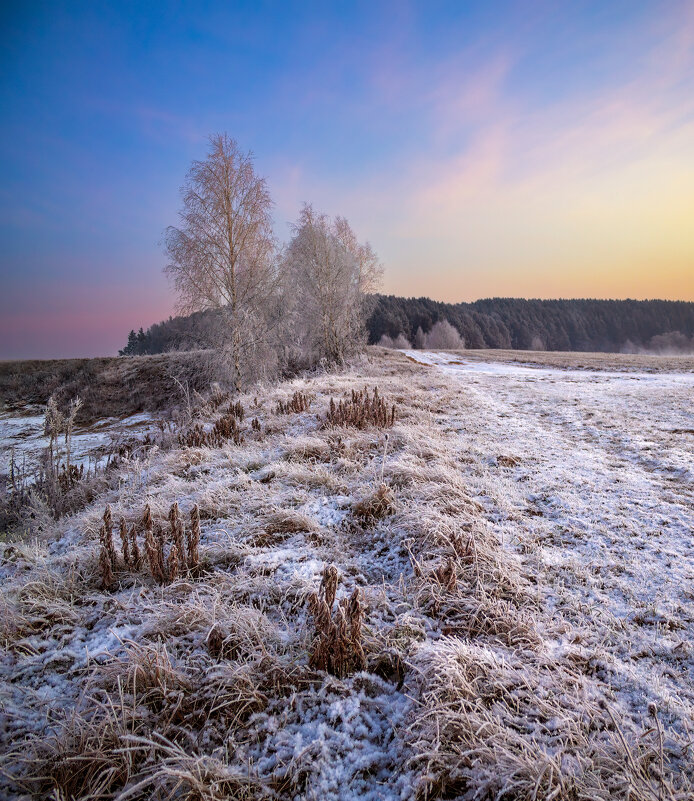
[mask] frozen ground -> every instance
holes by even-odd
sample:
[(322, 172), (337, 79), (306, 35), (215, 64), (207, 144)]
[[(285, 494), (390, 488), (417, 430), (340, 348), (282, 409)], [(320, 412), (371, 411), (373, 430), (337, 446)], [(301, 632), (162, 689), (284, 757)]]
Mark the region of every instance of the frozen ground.
[(546, 641), (561, 651), (576, 644), (607, 680), (620, 704), (638, 721), (653, 701), (669, 724), (694, 729), (694, 374), (578, 371), (497, 363), (469, 362), (457, 354), (408, 352), (408, 357), (442, 371), (466, 393), (475, 412), (471, 415), (439, 414), (439, 422), (457, 433), (457, 448), (473, 457), (466, 472), (507, 546), (522, 555), (526, 573), (534, 576), (543, 608)]
[[(146, 459), (122, 466), (120, 483), (79, 515), (60, 522), (51, 542), (4, 547), (0, 572), (3, 589), (0, 743), (7, 754), (0, 768), (21, 781), (0, 786), (12, 798), (24, 791), (55, 798), (305, 799), (399, 801), (437, 798), (494, 801), (687, 801), (692, 798), (692, 733), (694, 729), (694, 598), (693, 375), (583, 371), (467, 362), (460, 354), (379, 352), (349, 372), (289, 383), (242, 400), (247, 413), (241, 446), (153, 451)], [(174, 499), (185, 516), (194, 502), (202, 509), (202, 571), (161, 587), (146, 573), (119, 569), (112, 589), (100, 588), (97, 531), (106, 501), (131, 524), (147, 502), (162, 523)], [(328, 563), (339, 570), (338, 600), (359, 588), (364, 606), (363, 643), (368, 669), (342, 680), (308, 668), (314, 630), (305, 603)], [(327, 405), (368, 382), (398, 406), (398, 422), (389, 430), (325, 427)], [(384, 480), (395, 498), (395, 511), (379, 519), (362, 520), (356, 506)], [(279, 415), (276, 404), (297, 390), (310, 393), (308, 413)], [(209, 646), (219, 630), (225, 636), (222, 652)]]
[[(48, 439), (44, 434), (44, 413), (42, 408), (36, 407), (20, 414), (16, 412), (0, 412), (0, 474), (9, 472), (11, 460), (14, 456), (15, 464), (20, 471), (30, 472), (36, 465), (41, 454), (48, 444)], [(154, 429), (151, 415), (147, 413), (140, 413), (122, 419), (114, 418), (105, 418), (85, 427), (76, 427), (71, 444), (71, 462), (79, 466), (84, 464), (85, 469), (101, 465), (107, 458), (109, 448), (128, 437), (143, 436)], [(65, 450), (62, 436), (59, 445)]]

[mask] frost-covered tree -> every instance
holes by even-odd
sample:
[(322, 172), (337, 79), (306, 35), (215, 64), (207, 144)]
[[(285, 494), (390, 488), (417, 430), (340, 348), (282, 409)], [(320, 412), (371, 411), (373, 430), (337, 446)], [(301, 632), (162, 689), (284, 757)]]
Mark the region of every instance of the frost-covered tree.
[(179, 214), (181, 227), (170, 226), (165, 233), (165, 250), (169, 260), (165, 270), (178, 293), (182, 310), (189, 312), (207, 309), (218, 309), (224, 312), (226, 338), (231, 348), (233, 379), (236, 389), (240, 390), (243, 352), (255, 347), (265, 327), (264, 317), (268, 300), (273, 294), (276, 275), (273, 266), (275, 245), (272, 233), (272, 203), (265, 179), (256, 175), (251, 152), (243, 153), (234, 139), (225, 134), (211, 136), (208, 156), (203, 160), (193, 162), (181, 191), (183, 206)]
[(384, 333), (377, 344), (383, 347), (394, 349), (408, 349), (412, 347), (409, 341), (401, 331), (395, 339)]
[(446, 320), (440, 320), (434, 324), (432, 328), (426, 336), (426, 347), (434, 349), (460, 349), (464, 347), (464, 342), (456, 328)]
[(414, 347), (417, 349), (426, 349), (426, 337), (420, 325), (416, 331), (414, 343)]
[(361, 348), (366, 342), (366, 317), (369, 310), (370, 294), (377, 288), (382, 272), (380, 262), (370, 245), (359, 243), (347, 220), (341, 217), (331, 218), (314, 210), (310, 204), (303, 206), (298, 222), (293, 226), (293, 236), (284, 254), (284, 275), (288, 283), (287, 304), (292, 310), (292, 327), (300, 345), (316, 358), (332, 363), (342, 363), (347, 356)]

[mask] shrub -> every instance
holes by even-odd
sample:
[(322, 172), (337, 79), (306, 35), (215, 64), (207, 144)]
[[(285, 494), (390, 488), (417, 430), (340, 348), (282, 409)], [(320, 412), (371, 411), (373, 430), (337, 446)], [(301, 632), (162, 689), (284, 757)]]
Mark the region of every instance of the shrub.
[(464, 342), (457, 329), (446, 320), (437, 321), (426, 336), (426, 347), (434, 349), (460, 349), (464, 348)]

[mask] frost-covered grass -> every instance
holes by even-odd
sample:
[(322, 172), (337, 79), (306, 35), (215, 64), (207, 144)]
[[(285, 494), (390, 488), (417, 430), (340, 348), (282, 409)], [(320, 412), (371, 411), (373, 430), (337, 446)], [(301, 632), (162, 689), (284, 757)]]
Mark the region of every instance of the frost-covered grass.
[[(5, 546), (2, 561), (2, 781), (0, 795), (61, 798), (494, 799), (686, 799), (693, 793), (694, 665), (694, 500), (691, 422), (693, 381), (667, 375), (632, 376), (525, 369), (467, 369), (457, 356), (425, 355), (426, 367), (393, 352), (374, 351), (370, 360), (341, 374), (290, 382), (242, 400), (247, 412), (242, 445), (158, 452), (122, 471), (121, 483), (80, 514), (61, 521), (46, 542)], [(110, 593), (99, 589), (98, 530), (105, 502), (131, 522), (148, 502), (155, 517), (163, 518), (175, 499), (184, 515), (197, 502), (202, 517), (201, 572), (161, 587), (143, 572), (121, 570)], [(362, 634), (367, 670), (342, 680), (308, 667), (313, 633), (305, 602), (329, 563), (339, 569), (338, 601), (358, 587), (365, 606)], [(325, 427), (327, 405), (367, 383), (398, 406), (397, 422), (387, 431)], [(277, 405), (297, 390), (313, 398), (308, 412), (277, 414)], [(262, 423), (260, 435), (249, 428), (253, 415)]]

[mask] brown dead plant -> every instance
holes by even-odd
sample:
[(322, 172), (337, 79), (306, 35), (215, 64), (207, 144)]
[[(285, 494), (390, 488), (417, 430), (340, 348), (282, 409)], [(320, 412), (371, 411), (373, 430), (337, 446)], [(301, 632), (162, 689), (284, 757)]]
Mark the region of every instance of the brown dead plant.
[(178, 434), (178, 439), (180, 447), (222, 447), (226, 442), (230, 441), (239, 446), (243, 440), (240, 424), (244, 417), (243, 406), (238, 402), (235, 404), (231, 404), (225, 413), (216, 420), (211, 430), (207, 430), (200, 422)]
[(315, 636), (309, 662), (310, 667), (319, 670), (324, 670), (340, 679), (366, 668), (366, 661), (361, 641), (361, 630), (363, 618), (363, 607), (361, 603), (359, 589), (355, 588), (349, 599), (342, 599), (333, 614), (334, 605), (339, 575), (336, 567), (332, 565), (324, 568), (318, 594), (313, 593), (308, 597), (309, 610), (313, 620), (315, 631)]
[[(133, 524), (128, 531), (126, 519), (122, 516), (119, 522), (119, 530), (124, 568), (132, 572), (140, 570), (145, 559), (151, 576), (160, 584), (169, 584), (179, 576), (197, 570), (199, 565), (200, 519), (199, 509), (196, 504), (190, 512), (191, 524), (189, 530), (185, 530), (177, 502), (173, 503), (168, 514), (169, 532), (160, 522), (153, 519), (150, 506), (146, 506), (139, 524), (143, 537), (144, 561), (138, 541), (138, 524)], [(104, 521), (99, 531), (100, 546), (99, 563), (102, 589), (110, 589), (115, 582), (114, 573), (119, 567), (117, 554), (113, 542), (113, 527), (111, 509), (108, 505), (104, 514)]]
[(288, 401), (284, 402), (281, 400), (277, 402), (276, 413), (279, 414), (302, 413), (308, 411), (311, 403), (311, 399), (307, 394), (300, 391), (295, 391), (292, 396)]
[(326, 417), (326, 426), (336, 426), (353, 427), (359, 429), (365, 429), (371, 426), (379, 428), (388, 428), (394, 426), (397, 414), (396, 404), (389, 405), (379, 393), (378, 387), (374, 387), (372, 394), (367, 387), (360, 391), (352, 390), (350, 398), (336, 402), (332, 397)]
[(191, 523), (190, 528), (187, 533), (187, 565), (191, 571), (199, 565), (200, 520), (200, 514), (199, 507), (196, 503), (191, 510), (190, 515), (190, 519)]

